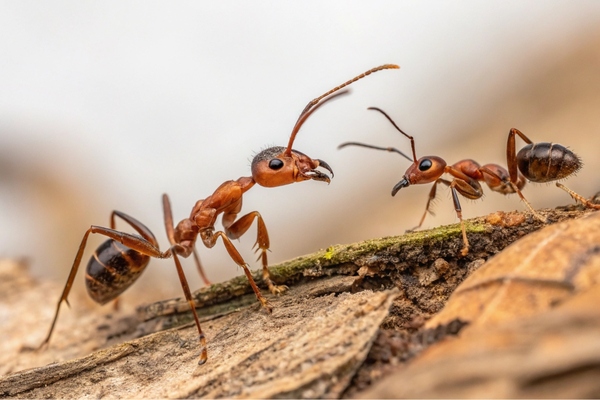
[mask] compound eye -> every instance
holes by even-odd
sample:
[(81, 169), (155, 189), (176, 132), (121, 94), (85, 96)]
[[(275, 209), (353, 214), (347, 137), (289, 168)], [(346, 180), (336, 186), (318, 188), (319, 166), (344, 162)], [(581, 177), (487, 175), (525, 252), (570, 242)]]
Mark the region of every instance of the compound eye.
[(432, 167), (432, 161), (429, 159), (425, 159), (420, 162), (418, 167), (420, 171), (426, 171)]
[(276, 158), (269, 161), (269, 168), (273, 170), (277, 170), (281, 169), (284, 165), (284, 162), (281, 160)]

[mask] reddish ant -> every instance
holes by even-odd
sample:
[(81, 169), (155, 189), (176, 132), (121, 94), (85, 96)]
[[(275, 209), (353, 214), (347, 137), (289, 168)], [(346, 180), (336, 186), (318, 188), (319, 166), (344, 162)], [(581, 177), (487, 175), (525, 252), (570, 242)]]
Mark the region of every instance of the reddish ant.
[[(63, 301), (69, 304), (67, 299), (82, 258), (88, 237), (92, 232), (109, 237), (96, 251), (89, 262), (86, 271), (86, 284), (89, 295), (94, 301), (103, 304), (115, 299), (137, 279), (149, 263), (151, 257), (158, 258), (173, 257), (182, 288), (193, 315), (198, 332), (201, 349), (199, 364), (204, 364), (207, 359), (206, 339), (202, 331), (188, 283), (179, 260), (179, 256), (188, 258), (193, 253), (197, 267), (205, 282), (209, 284), (204, 274), (195, 246), (198, 234), (206, 247), (212, 248), (220, 237), (232, 261), (242, 268), (259, 302), (271, 314), (272, 308), (262, 295), (253, 278), (248, 266), (231, 241), (242, 236), (249, 228), (253, 221), (257, 219), (257, 239), (255, 245), (260, 253), (263, 278), (271, 293), (278, 294), (285, 290), (286, 286), (275, 286), (271, 281), (268, 268), (267, 253), (269, 249), (269, 239), (266, 226), (259, 212), (254, 211), (236, 219), (242, 207), (242, 195), (257, 183), (265, 187), (275, 187), (307, 180), (330, 182), (330, 177), (316, 168), (323, 167), (333, 175), (333, 171), (327, 163), (319, 159), (313, 159), (292, 148), (296, 135), (308, 117), (322, 105), (347, 91), (339, 90), (375, 72), (386, 69), (399, 69), (397, 65), (387, 64), (372, 69), (338, 86), (309, 102), (300, 115), (292, 131), (287, 147), (273, 147), (265, 149), (256, 155), (251, 164), (252, 176), (224, 182), (208, 197), (197, 202), (192, 210), (189, 218), (184, 219), (174, 227), (169, 197), (163, 194), (163, 209), (165, 226), (171, 247), (162, 253), (152, 232), (144, 225), (132, 217), (118, 211), (112, 211), (110, 228), (91, 226), (84, 235), (62, 294), (58, 302), (50, 329), (40, 348), (49, 342)], [(139, 236), (115, 230), (115, 216), (120, 217), (138, 232)], [(222, 214), (223, 231), (215, 231), (215, 221)]]
[[(418, 225), (408, 231), (416, 230), (421, 227), (427, 214), (431, 213), (430, 208), (432, 201), (436, 198), (437, 187), (440, 183), (450, 187), (456, 214), (460, 221), (463, 239), (463, 247), (460, 253), (464, 256), (468, 253), (469, 245), (464, 224), (462, 218), (462, 210), (458, 195), (458, 193), (469, 199), (477, 199), (483, 196), (483, 191), (479, 181), (485, 182), (494, 191), (504, 194), (514, 193), (515, 188), (522, 188), (525, 184), (525, 180), (522, 175), (518, 174), (514, 184), (509, 179), (509, 171), (496, 164), (488, 164), (481, 166), (473, 160), (469, 159), (462, 160), (450, 166), (441, 158), (437, 156), (427, 156), (417, 159), (415, 148), (414, 138), (401, 130), (391, 118), (381, 109), (372, 106), (368, 110), (374, 110), (383, 114), (399, 132), (411, 140), (412, 159), (398, 149), (391, 147), (382, 147), (354, 142), (347, 142), (342, 144), (337, 148), (342, 148), (351, 145), (398, 153), (413, 163), (406, 171), (402, 180), (395, 185), (392, 190), (392, 197), (401, 189), (416, 184), (424, 184), (434, 182), (429, 195), (425, 210)], [(450, 174), (452, 179), (448, 180), (441, 177), (445, 173)]]
[[(473, 200), (481, 197), (483, 192), (479, 182), (484, 181), (490, 189), (505, 195), (517, 193), (536, 218), (545, 223), (547, 219), (535, 211), (520, 191), (525, 185), (527, 179), (533, 182), (548, 182), (568, 177), (580, 169), (582, 161), (572, 151), (559, 144), (545, 143), (535, 144), (514, 127), (509, 133), (507, 148), (507, 158), (508, 170), (497, 164), (488, 164), (481, 166), (472, 159), (461, 160), (449, 167), (442, 158), (435, 156), (428, 156), (417, 159), (415, 149), (414, 138), (402, 131), (388, 115), (379, 108), (371, 107), (370, 110), (380, 111), (400, 133), (410, 139), (413, 157), (412, 159), (396, 148), (375, 146), (356, 142), (348, 142), (341, 144), (338, 148), (352, 145), (398, 153), (414, 163), (406, 170), (403, 178), (392, 190), (392, 197), (402, 188), (415, 184), (434, 183), (429, 195), (424, 213), (418, 225), (410, 231), (420, 228), (436, 195), (437, 184), (442, 183), (450, 187), (456, 213), (460, 221), (463, 239), (463, 248), (460, 253), (464, 256), (468, 253), (469, 245), (463, 220), (458, 194)], [(590, 208), (600, 209), (600, 205), (594, 204), (557, 182), (556, 185)], [(516, 154), (515, 145), (515, 135), (518, 135), (529, 144)], [(454, 178), (450, 181), (440, 177), (446, 172)]]

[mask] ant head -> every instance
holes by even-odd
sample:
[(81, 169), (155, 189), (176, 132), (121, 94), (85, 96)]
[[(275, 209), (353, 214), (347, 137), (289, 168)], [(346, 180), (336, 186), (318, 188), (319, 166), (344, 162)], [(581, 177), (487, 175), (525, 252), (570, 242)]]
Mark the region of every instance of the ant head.
[(333, 94), (328, 97), (322, 96), (308, 103), (298, 119), (294, 127), (287, 147), (278, 146), (267, 148), (256, 155), (253, 160), (251, 166), (253, 180), (260, 185), (266, 187), (275, 187), (303, 181), (311, 179), (329, 183), (331, 178), (327, 175), (315, 169), (320, 166), (330, 171), (333, 178), (333, 172), (327, 163), (318, 159), (312, 159), (306, 155), (292, 148), (296, 135), (300, 128), (309, 116), (323, 104), (341, 95), (350, 93), (346, 90)]
[[(367, 109), (377, 111), (384, 115), (388, 120), (399, 132), (410, 140), (413, 159), (413, 163), (406, 171), (402, 180), (395, 185), (392, 190), (392, 197), (402, 188), (415, 184), (423, 184), (433, 182), (440, 178), (444, 172), (447, 164), (442, 158), (435, 156), (429, 156), (423, 157), (417, 160), (415, 147), (414, 138), (406, 133), (401, 129), (397, 125), (384, 111), (376, 107), (370, 107)], [(407, 156), (401, 153), (405, 158), (409, 158)]]
[(412, 184), (423, 184), (433, 182), (439, 178), (440, 178), (444, 171), (447, 164), (443, 159), (437, 156), (427, 156), (419, 159), (417, 162), (407, 169), (405, 176), (409, 177)]
[(392, 197), (402, 188), (415, 184), (424, 184), (433, 182), (440, 178), (444, 172), (447, 164), (442, 158), (435, 156), (427, 156), (421, 158), (409, 167), (405, 173), (403, 178), (399, 183), (395, 185), (392, 191)]
[(333, 171), (327, 163), (318, 159), (312, 159), (306, 155), (292, 148), (297, 134), (304, 123), (316, 110), (329, 101), (341, 95), (348, 94), (349, 90), (340, 90), (347, 86), (375, 72), (386, 69), (398, 69), (398, 65), (386, 64), (371, 69), (332, 89), (309, 102), (301, 113), (292, 130), (287, 147), (273, 147), (263, 150), (254, 157), (251, 167), (253, 180), (261, 186), (270, 187), (275, 187), (311, 179), (329, 183), (331, 178), (327, 175), (315, 169), (320, 166), (329, 171), (333, 178)]
[(402, 180), (395, 185), (392, 190), (392, 196), (395, 196), (398, 191), (413, 184), (421, 184), (433, 182), (440, 178), (444, 172), (447, 164), (442, 158), (435, 156), (431, 156), (423, 157), (417, 160), (415, 147), (414, 138), (403, 131), (391, 118), (391, 117), (382, 110), (376, 107), (368, 107), (369, 110), (377, 111), (384, 115), (388, 120), (399, 132), (410, 140), (413, 159), (394, 147), (382, 147), (354, 142), (346, 142), (337, 147), (342, 148), (351, 145), (364, 147), (379, 150), (384, 150), (390, 152), (394, 152), (413, 162), (410, 167), (406, 170)]
[[(329, 183), (333, 175), (333, 171), (327, 163), (319, 159), (312, 159), (306, 155), (298, 151), (292, 149), (289, 155), (288, 155), (285, 147), (276, 146), (268, 148), (262, 151), (255, 156), (251, 164), (252, 176), (255, 182), (264, 187), (275, 187), (303, 181), (310, 179)], [(320, 166), (331, 172), (331, 178), (323, 172), (316, 170)]]

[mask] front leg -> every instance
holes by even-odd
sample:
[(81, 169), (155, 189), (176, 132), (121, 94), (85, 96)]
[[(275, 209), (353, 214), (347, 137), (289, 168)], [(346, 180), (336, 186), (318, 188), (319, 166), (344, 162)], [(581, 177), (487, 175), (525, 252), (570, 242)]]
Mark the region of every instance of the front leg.
[(461, 250), (461, 254), (463, 257), (467, 255), (469, 250), (469, 244), (468, 239), (466, 234), (466, 230), (462, 216), (462, 209), (460, 203), (458, 194), (460, 191), (460, 179), (454, 179), (450, 185), (454, 206), (456, 214), (459, 219), (461, 227), (463, 242), (463, 247)]
[(444, 179), (440, 178), (435, 182), (430, 191), (426, 205), (425, 210), (422, 216), (418, 225), (410, 229), (406, 230), (407, 233), (412, 232), (418, 229), (420, 229), (428, 213), (434, 215), (436, 215), (431, 210), (431, 206), (436, 197), (437, 189), (438, 184), (443, 183), (450, 187), (450, 182)]
[[(256, 252), (260, 252), (259, 258), (262, 262), (262, 269), (263, 279), (267, 285), (271, 293), (276, 294), (280, 294), (289, 288), (284, 285), (279, 286), (273, 284), (268, 267), (267, 251), (269, 250), (270, 244), (267, 228), (262, 217), (259, 212), (255, 211), (243, 216), (225, 228), (228, 237), (232, 239), (236, 239), (242, 236), (250, 227), (255, 218), (257, 219), (257, 238), (253, 248), (256, 248)], [(227, 220), (226, 215), (222, 219)]]
[(268, 313), (272, 313), (272, 308), (270, 304), (262, 295), (252, 276), (248, 265), (233, 244), (226, 234), (222, 231), (213, 232), (212, 229), (207, 229), (200, 232), (201, 239), (206, 247), (211, 248), (213, 247), (220, 236), (229, 255), (237, 265), (242, 268), (258, 300)]

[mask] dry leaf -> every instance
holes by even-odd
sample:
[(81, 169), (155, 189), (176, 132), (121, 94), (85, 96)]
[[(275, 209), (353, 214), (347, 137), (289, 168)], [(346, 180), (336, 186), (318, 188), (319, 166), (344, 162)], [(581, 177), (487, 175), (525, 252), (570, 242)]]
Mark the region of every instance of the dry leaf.
[(442, 311), (427, 323), (428, 327), (447, 324), (458, 319), (470, 323), (455, 337), (446, 339), (430, 347), (406, 365), (361, 394), (361, 397), (395, 398), (400, 397), (455, 398), (600, 397), (600, 307), (600, 213), (592, 213), (580, 219), (549, 226), (516, 242), (475, 272), (459, 286)]

